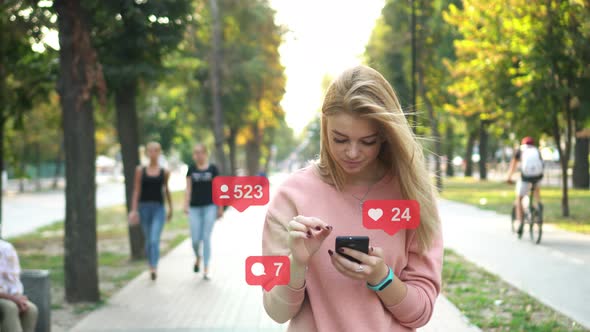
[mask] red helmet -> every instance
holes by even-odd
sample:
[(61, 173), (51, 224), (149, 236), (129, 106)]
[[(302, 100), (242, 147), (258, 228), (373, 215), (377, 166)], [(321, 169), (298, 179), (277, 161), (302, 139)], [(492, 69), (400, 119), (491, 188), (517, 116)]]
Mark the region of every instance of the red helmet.
[(524, 137), (521, 141), (521, 145), (534, 145), (534, 139), (532, 137), (528, 136), (526, 137)]

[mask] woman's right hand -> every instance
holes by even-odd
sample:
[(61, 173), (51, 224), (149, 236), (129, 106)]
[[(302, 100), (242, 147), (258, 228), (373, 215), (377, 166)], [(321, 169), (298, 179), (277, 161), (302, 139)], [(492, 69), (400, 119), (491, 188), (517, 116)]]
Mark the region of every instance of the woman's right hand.
[(288, 225), (289, 236), (288, 240), (290, 250), (294, 261), (302, 266), (307, 266), (311, 257), (317, 252), (325, 239), (331, 232), (333, 227), (327, 224), (318, 218), (312, 217), (297, 216), (290, 221)]
[(22, 295), (15, 295), (9, 298), (17, 305), (17, 306), (19, 310), (19, 313), (23, 313), (27, 311), (28, 309), (28, 299), (26, 296)]
[(132, 210), (129, 214), (128, 216), (128, 220), (129, 224), (134, 225), (140, 224), (139, 223), (139, 215), (137, 211), (136, 210)]

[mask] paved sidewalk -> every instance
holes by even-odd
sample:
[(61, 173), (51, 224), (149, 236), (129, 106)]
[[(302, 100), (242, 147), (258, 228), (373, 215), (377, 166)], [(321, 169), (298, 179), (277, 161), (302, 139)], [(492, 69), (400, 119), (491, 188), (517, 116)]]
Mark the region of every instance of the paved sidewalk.
[(590, 330), (590, 236), (564, 231), (548, 225), (544, 225), (542, 239), (539, 245), (533, 244), (526, 231), (521, 240), (511, 233), (509, 216), (498, 214), (492, 211), (482, 210), (470, 205), (444, 200), (440, 200), (439, 206), (443, 224), (443, 233), (445, 245), (472, 261), (556, 310), (570, 317)]
[[(228, 210), (224, 219), (216, 224), (212, 237), (212, 272), (210, 281), (203, 281), (201, 275), (195, 275), (192, 271), (193, 255), (189, 240), (184, 242), (161, 260), (159, 276), (157, 282), (151, 282), (146, 272), (140, 275), (110, 299), (106, 305), (92, 313), (79, 323), (72, 331), (84, 332), (101, 331), (286, 331), (287, 324), (278, 325), (268, 317), (262, 306), (262, 288), (250, 286), (245, 283), (244, 264), (247, 256), (260, 255), (261, 249), (261, 231), (266, 207), (251, 207), (241, 214), (232, 209)], [(460, 312), (445, 297), (439, 297), (433, 317), (429, 325), (419, 331), (479, 331), (474, 327), (470, 326)]]

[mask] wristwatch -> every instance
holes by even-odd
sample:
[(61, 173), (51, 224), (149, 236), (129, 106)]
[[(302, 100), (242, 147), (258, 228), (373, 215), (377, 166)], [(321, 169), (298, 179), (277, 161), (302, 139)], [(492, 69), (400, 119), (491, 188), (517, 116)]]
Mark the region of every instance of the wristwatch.
[(381, 291), (387, 287), (387, 286), (393, 282), (394, 276), (392, 268), (388, 266), (388, 273), (386, 277), (379, 283), (376, 285), (372, 285), (367, 282), (367, 287), (372, 290), (377, 292)]

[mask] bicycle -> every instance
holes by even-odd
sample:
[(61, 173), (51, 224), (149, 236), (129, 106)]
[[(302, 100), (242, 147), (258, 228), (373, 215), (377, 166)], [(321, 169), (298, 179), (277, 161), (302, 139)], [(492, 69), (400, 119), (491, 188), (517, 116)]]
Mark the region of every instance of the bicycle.
[(525, 225), (529, 225), (529, 229), (530, 239), (536, 244), (540, 243), (542, 235), (543, 213), (543, 207), (541, 203), (538, 203), (539, 207), (536, 207), (534, 203), (534, 191), (536, 187), (536, 182), (532, 182), (530, 193), (523, 197), (522, 203), (523, 207), (523, 223), (517, 226), (516, 223), (516, 206), (513, 204), (511, 215), (511, 228), (513, 233), (517, 233), (519, 239), (521, 239)]

